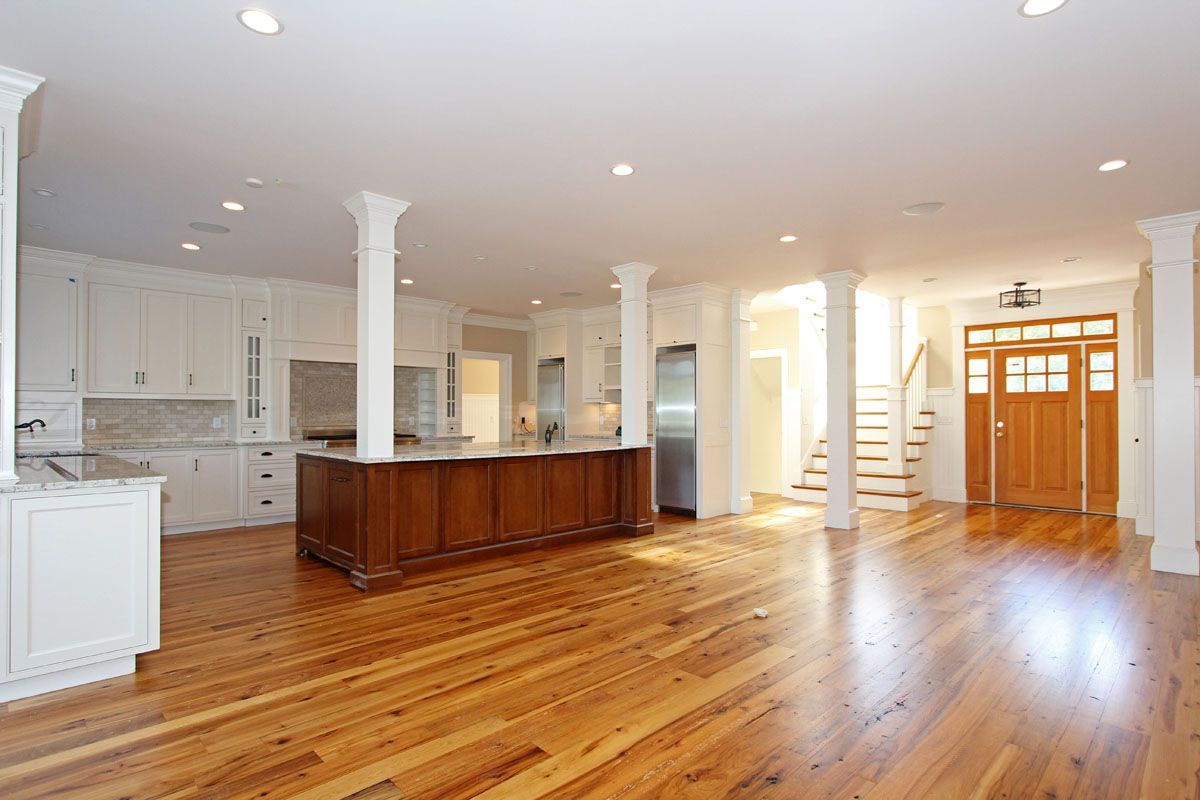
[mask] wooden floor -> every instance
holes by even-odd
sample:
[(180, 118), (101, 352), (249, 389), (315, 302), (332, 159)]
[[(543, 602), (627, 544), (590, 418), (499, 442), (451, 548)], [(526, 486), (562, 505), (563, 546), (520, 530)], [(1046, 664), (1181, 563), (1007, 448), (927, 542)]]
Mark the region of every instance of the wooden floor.
[(662, 517), (656, 535), (566, 547), (419, 577), (398, 591), (362, 596), (331, 568), (292, 557), (291, 526), (172, 537), (165, 541), (162, 651), (140, 657), (137, 675), (0, 706), (0, 797), (129, 798), (720, 798), (1198, 798), (1200, 759), (1200, 580), (1148, 571), (1148, 541), (1114, 518), (931, 503), (912, 513), (865, 511), (859, 532), (826, 531), (818, 507), (758, 496), (756, 514), (701, 522)]

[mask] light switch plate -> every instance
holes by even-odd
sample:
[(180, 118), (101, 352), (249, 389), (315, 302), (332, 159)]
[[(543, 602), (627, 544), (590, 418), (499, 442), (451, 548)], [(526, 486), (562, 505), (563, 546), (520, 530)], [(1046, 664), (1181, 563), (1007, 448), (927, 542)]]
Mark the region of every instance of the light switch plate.
[(86, 423), (86, 430), (96, 430), (96, 418), (87, 418)]
[(222, 417), (218, 416), (212, 418), (212, 427), (215, 429), (220, 429), (222, 426)]

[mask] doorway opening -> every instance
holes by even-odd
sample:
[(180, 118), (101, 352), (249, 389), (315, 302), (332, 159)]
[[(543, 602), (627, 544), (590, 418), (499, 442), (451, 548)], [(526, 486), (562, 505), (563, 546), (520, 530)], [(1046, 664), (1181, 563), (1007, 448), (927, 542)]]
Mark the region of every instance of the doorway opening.
[(784, 411), (787, 367), (784, 355), (773, 351), (757, 351), (751, 354), (750, 367), (749, 415), (750, 421), (750, 456), (749, 485), (751, 491), (768, 494), (783, 494), (785, 488), (786, 460)]
[(510, 441), (512, 437), (511, 380), (511, 355), (468, 351), (462, 353), (461, 363), (462, 383), (462, 432), (464, 436), (471, 436), (475, 442), (491, 442)]

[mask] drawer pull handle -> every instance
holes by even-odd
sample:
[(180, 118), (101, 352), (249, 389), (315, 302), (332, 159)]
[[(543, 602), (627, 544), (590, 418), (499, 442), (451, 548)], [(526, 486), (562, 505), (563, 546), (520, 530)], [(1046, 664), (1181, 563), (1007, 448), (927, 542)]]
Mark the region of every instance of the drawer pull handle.
[(346, 477), (340, 477), (336, 476), (331, 479), (337, 482), (349, 483), (350, 479)]
[(264, 500), (259, 503), (262, 505), (269, 505), (273, 504), (273, 500)]
[(263, 451), (260, 455), (263, 457), (267, 457), (272, 456), (275, 454), (271, 451)]
[(272, 473), (264, 473), (260, 476), (264, 479), (272, 478), (274, 477)]

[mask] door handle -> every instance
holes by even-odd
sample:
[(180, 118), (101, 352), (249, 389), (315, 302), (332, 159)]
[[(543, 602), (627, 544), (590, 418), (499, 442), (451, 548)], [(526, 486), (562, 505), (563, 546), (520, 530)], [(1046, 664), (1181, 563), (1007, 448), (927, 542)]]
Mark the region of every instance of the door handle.
[(198, 458), (194, 458), (194, 471), (198, 472)]

